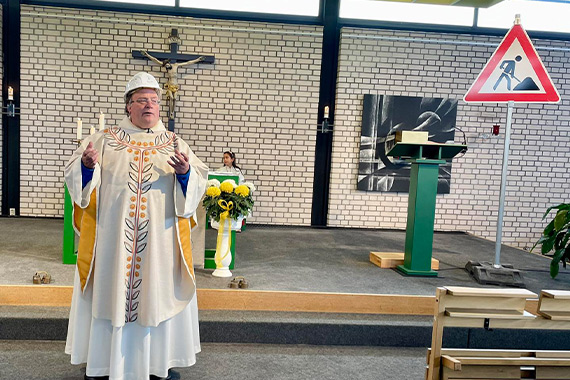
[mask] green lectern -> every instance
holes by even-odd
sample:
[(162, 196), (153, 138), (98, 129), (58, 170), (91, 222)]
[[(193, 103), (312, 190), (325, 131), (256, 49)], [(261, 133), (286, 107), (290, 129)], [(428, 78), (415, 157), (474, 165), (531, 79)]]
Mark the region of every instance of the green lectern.
[(387, 154), (388, 156), (399, 157), (411, 163), (410, 183), (404, 259), (404, 264), (396, 267), (402, 273), (413, 276), (437, 276), (437, 272), (431, 268), (435, 211), (439, 166), (467, 148), (466, 145), (454, 144), (444, 144), (427, 142), (421, 143), (411, 143), (397, 142)]

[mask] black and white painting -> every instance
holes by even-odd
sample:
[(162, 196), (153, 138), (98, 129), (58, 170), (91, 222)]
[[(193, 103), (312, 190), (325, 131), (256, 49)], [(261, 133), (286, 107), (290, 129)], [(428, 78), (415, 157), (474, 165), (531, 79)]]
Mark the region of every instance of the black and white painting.
[[(398, 131), (428, 131), (430, 141), (442, 143), (450, 143), (454, 141), (458, 100), (451, 99), (377, 95), (365, 95), (363, 112), (358, 180), (357, 189), (365, 191), (394, 192), (409, 192), (411, 164), (401, 160), (386, 156), (386, 148), (385, 144), (388, 136), (392, 137)], [(450, 161), (440, 166), (437, 193), (450, 193), (451, 167)]]

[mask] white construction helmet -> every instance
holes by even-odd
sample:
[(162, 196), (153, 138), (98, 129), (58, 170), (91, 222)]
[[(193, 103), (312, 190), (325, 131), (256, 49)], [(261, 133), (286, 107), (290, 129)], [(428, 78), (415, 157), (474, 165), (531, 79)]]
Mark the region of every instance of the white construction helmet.
[(125, 90), (124, 95), (124, 99), (126, 102), (127, 95), (135, 90), (143, 88), (148, 88), (156, 90), (158, 95), (161, 96), (162, 90), (160, 86), (155, 77), (150, 74), (146, 72), (139, 72), (132, 77), (127, 84)]

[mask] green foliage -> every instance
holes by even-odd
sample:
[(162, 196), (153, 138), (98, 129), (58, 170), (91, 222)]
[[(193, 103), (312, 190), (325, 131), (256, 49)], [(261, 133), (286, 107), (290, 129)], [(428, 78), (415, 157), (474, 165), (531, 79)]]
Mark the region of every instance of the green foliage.
[(250, 190), (248, 195), (246, 196), (239, 195), (234, 191), (230, 193), (222, 191), (219, 196), (212, 196), (206, 195), (203, 200), (203, 205), (208, 216), (217, 222), (220, 222), (220, 215), (226, 210), (219, 204), (219, 200), (226, 201), (221, 204), (229, 204), (231, 201), (233, 206), (229, 211), (229, 217), (234, 220), (236, 220), (241, 216), (247, 216), (252, 210), (254, 203), (252, 196), (252, 191)]
[(553, 279), (558, 275), (560, 263), (566, 268), (566, 263), (570, 261), (570, 204), (562, 203), (560, 205), (549, 207), (543, 216), (543, 220), (547, 217), (552, 210), (558, 210), (554, 217), (544, 229), (543, 234), (533, 247), (531, 251), (538, 245), (541, 244), (541, 252), (543, 255), (552, 256), (552, 260), (550, 264), (550, 274)]

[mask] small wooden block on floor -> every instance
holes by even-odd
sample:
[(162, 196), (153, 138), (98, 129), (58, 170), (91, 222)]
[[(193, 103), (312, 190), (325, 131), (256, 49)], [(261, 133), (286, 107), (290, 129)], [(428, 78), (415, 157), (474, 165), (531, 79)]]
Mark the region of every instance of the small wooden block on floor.
[[(374, 264), (384, 269), (393, 268), (404, 264), (404, 253), (400, 252), (370, 252), (370, 261)], [(439, 261), (433, 257), (431, 260), (431, 270), (439, 270)]]

